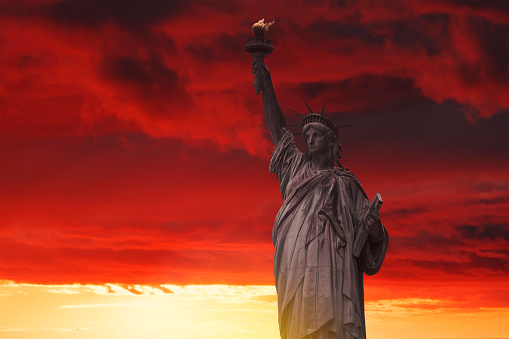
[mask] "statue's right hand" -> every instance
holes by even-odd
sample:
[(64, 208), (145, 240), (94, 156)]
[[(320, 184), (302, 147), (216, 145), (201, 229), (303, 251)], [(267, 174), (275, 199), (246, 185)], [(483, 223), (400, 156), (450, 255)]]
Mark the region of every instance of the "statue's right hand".
[(252, 73), (255, 74), (259, 73), (263, 81), (270, 80), (270, 74), (267, 67), (265, 63), (261, 63), (254, 61), (252, 63)]

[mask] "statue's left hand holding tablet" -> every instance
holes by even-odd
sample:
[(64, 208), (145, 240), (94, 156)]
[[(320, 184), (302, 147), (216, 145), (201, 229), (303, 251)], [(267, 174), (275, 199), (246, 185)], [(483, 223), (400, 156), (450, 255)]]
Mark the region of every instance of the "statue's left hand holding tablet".
[(383, 240), (383, 227), (380, 220), (378, 213), (374, 211), (370, 211), (368, 215), (366, 220), (366, 224), (368, 229), (368, 233), (371, 241), (378, 242), (382, 240)]

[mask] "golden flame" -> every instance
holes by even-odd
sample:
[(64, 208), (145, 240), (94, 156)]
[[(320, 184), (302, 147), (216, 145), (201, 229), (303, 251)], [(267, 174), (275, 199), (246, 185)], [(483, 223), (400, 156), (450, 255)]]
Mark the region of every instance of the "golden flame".
[(258, 23), (253, 24), (252, 29), (255, 35), (258, 36), (262, 36), (266, 34), (269, 30), (269, 29), (275, 22), (275, 20), (271, 21), (273, 22), (265, 23), (263, 18), (257, 22)]

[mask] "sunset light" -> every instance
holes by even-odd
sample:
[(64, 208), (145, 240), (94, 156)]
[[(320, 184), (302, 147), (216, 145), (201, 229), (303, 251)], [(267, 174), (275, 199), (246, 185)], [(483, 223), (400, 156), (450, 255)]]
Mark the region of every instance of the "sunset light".
[[(4, 281), (0, 288), (0, 299), (3, 306), (0, 312), (0, 331), (3, 338), (137, 338), (141, 337), (160, 338), (193, 338), (204, 337), (213, 339), (228, 338), (278, 338), (277, 311), (275, 288), (270, 286), (194, 285), (183, 286), (171, 285), (150, 286), (136, 285), (48, 285), (16, 284)], [(496, 337), (507, 329), (504, 321), (509, 315), (509, 308), (472, 308), (450, 300), (408, 298), (402, 299), (367, 301), (366, 314), (369, 324), (368, 335), (378, 338), (435, 338), (441, 336), (445, 338), (469, 338)], [(408, 335), (415, 332), (426, 333), (425, 337)]]

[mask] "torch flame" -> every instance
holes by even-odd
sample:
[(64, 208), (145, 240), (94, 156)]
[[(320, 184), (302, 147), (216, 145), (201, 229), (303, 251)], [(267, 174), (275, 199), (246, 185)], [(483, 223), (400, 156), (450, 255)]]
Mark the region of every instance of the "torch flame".
[(275, 20), (271, 21), (273, 22), (265, 23), (263, 18), (257, 22), (258, 23), (253, 24), (252, 29), (256, 37), (257, 36), (264, 36), (268, 32), (270, 27), (275, 23)]

